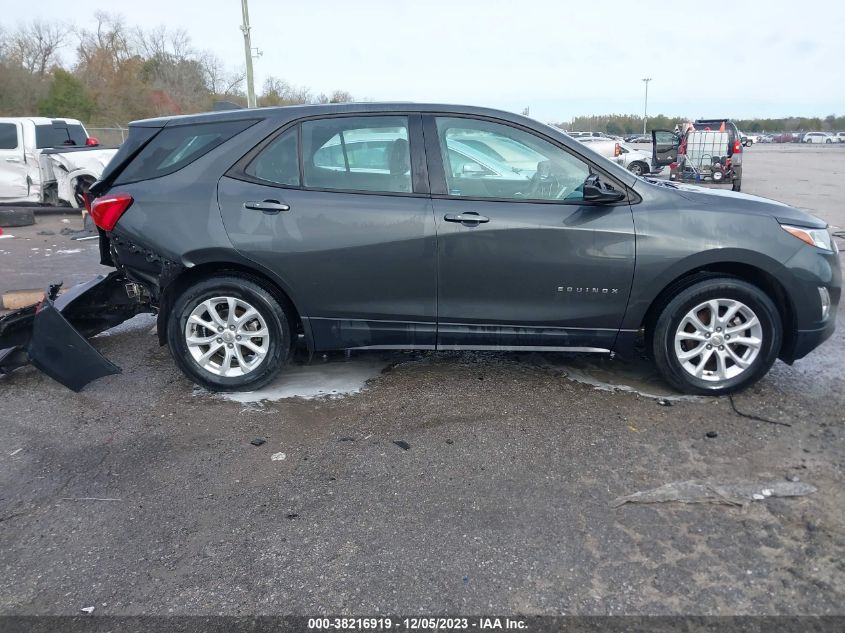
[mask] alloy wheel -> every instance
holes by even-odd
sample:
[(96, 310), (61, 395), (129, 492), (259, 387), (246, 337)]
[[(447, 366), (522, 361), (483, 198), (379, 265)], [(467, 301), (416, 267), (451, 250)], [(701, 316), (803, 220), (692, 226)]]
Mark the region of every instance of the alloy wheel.
[(748, 369), (758, 357), (763, 343), (763, 328), (757, 316), (751, 308), (742, 302), (731, 299), (712, 299), (695, 306), (681, 320), (675, 333), (674, 350), (677, 359), (684, 370), (694, 377), (711, 382), (722, 382), (737, 377)]
[(184, 334), (187, 348), (195, 362), (206, 371), (221, 377), (243, 376), (255, 370), (262, 362), (268, 353), (270, 344), (270, 332), (262, 315), (250, 304), (242, 299), (233, 297), (213, 297), (198, 304), (191, 313), (187, 321)]

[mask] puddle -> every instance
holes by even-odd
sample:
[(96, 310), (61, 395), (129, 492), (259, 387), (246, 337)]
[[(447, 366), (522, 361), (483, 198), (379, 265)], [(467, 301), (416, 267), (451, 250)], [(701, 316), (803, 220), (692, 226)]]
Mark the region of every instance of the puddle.
[[(389, 366), (413, 360), (431, 361), (444, 353), (432, 352), (413, 355), (408, 353), (372, 352), (357, 352), (347, 358), (343, 353), (332, 353), (309, 364), (293, 364), (287, 367), (276, 380), (260, 390), (249, 392), (217, 394), (222, 398), (246, 405), (292, 398), (311, 400), (321, 398), (337, 398), (359, 393), (365, 389), (369, 381), (377, 377)], [(589, 355), (580, 356), (546, 353), (512, 354), (498, 354), (490, 352), (462, 352), (454, 359), (455, 352), (446, 352), (458, 363), (462, 357), (472, 358), (473, 363), (522, 363), (561, 373), (566, 379), (589, 385), (598, 390), (628, 392), (655, 399), (681, 400), (698, 399), (674, 391), (660, 379), (654, 366), (646, 361), (627, 363)], [(206, 393), (201, 388), (195, 393)]]
[(292, 364), (285, 368), (278, 378), (262, 389), (250, 392), (220, 393), (219, 397), (244, 404), (256, 403), (266, 400), (278, 400), (292, 398), (310, 400), (327, 397), (340, 397), (358, 393), (364, 389), (368, 381), (378, 376), (389, 366), (405, 356), (368, 354), (354, 355), (347, 359), (343, 354), (336, 358), (330, 356), (328, 360), (317, 359), (310, 364)]
[(643, 360), (627, 362), (595, 356), (571, 356), (544, 354), (540, 365), (564, 373), (569, 380), (589, 385), (598, 390), (611, 392), (618, 391), (635, 393), (648, 398), (672, 400), (697, 400), (701, 397), (681, 394), (675, 391), (661, 379), (653, 363)]

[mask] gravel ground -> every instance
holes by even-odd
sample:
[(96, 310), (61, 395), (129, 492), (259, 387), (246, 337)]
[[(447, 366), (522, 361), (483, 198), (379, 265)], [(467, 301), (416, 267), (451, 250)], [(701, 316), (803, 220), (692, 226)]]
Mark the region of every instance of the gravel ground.
[[(152, 333), (153, 319), (140, 316), (94, 341), (99, 350), (123, 368), (123, 373), (96, 381), (79, 394), (69, 392), (30, 367), (0, 380), (0, 614), (72, 614), (93, 605), (97, 614), (371, 614), (383, 613), (660, 614), (843, 614), (845, 602), (845, 316), (840, 310), (838, 331), (830, 342), (792, 367), (778, 362), (767, 379), (735, 398), (659, 399), (672, 393), (654, 377), (651, 366), (573, 357), (479, 353), (337, 354), (296, 369), (306, 397), (236, 402), (198, 390), (182, 375)], [(744, 190), (797, 204), (843, 227), (842, 189), (845, 148), (755, 146), (746, 153)], [(0, 290), (40, 287), (62, 272), (69, 281), (98, 272), (95, 243), (36, 234), (62, 219), (50, 216), (0, 242)], [(745, 506), (671, 503), (610, 507), (615, 497), (681, 480), (780, 481), (790, 478), (818, 487), (812, 496), (756, 500)], [(349, 367), (350, 383), (338, 382), (334, 396), (312, 398), (315, 384)], [(46, 236), (55, 250), (82, 249), (61, 260), (28, 254)], [(277, 387), (269, 397), (292, 394)]]

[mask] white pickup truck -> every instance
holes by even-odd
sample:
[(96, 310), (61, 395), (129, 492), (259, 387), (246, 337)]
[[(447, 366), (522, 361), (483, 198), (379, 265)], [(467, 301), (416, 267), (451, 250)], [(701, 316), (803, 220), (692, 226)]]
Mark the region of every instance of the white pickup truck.
[(116, 148), (100, 147), (97, 140), (90, 137), (84, 127), (78, 120), (61, 118), (57, 119), (38, 117), (0, 118), (0, 205), (38, 205), (84, 207), (83, 195), (91, 184), (99, 178), (105, 166), (117, 152)]

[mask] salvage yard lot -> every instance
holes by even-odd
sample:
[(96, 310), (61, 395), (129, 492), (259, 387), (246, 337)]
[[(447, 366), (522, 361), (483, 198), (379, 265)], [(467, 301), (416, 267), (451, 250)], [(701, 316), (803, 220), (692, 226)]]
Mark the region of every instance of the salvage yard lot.
[[(94, 605), (96, 614), (402, 613), (645, 614), (843, 614), (845, 606), (845, 316), (840, 309), (838, 330), (831, 340), (792, 368), (779, 362), (758, 385), (732, 399), (657, 399), (671, 393), (653, 377), (650, 366), (549, 355), (462, 353), (341, 354), (318, 359), (267, 390), (267, 394), (356, 391), (355, 380), (375, 376), (363, 390), (330, 398), (228, 399), (195, 389), (155, 340), (152, 317), (139, 317), (96, 339), (96, 346), (124, 372), (97, 381), (74, 395), (31, 367), (0, 378), (0, 612), (7, 614), (73, 614)], [(805, 208), (838, 227), (845, 227), (845, 146), (755, 146), (746, 152), (742, 189)], [(60, 234), (61, 218), (45, 215), (36, 227), (8, 230), (17, 237), (0, 241), (0, 292), (86, 278), (98, 271), (96, 242), (73, 242)], [(810, 496), (753, 501), (746, 506), (671, 503), (610, 507), (616, 497), (678, 481), (771, 482), (789, 478), (818, 487)]]

